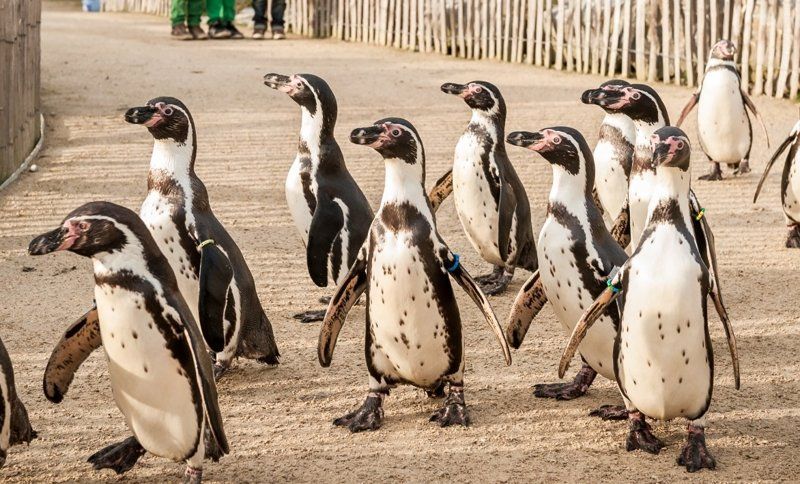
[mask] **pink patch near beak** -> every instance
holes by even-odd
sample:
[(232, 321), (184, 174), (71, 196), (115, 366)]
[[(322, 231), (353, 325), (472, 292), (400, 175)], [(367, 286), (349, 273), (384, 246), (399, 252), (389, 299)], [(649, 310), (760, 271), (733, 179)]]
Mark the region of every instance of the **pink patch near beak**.
[(67, 250), (73, 246), (75, 242), (81, 234), (78, 230), (77, 224), (72, 223), (68, 223), (64, 225), (68, 230), (68, 235), (62, 242), (56, 250), (57, 251)]
[(146, 127), (151, 128), (157, 126), (159, 123), (163, 121), (163, 119), (159, 113), (155, 113), (149, 120), (142, 124)]

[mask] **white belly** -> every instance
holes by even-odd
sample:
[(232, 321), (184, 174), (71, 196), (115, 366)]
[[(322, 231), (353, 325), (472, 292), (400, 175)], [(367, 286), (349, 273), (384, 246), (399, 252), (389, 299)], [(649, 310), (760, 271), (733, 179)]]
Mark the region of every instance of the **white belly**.
[(2, 401), (0, 403), (3, 407), (3, 413), (4, 417), (0, 431), (0, 450), (7, 451), (10, 446), (10, 436), (12, 415), (12, 411), (8, 383), (9, 377), (5, 375), (3, 369), (0, 367), (0, 392), (2, 392)]
[(439, 312), (437, 304), (432, 298), (432, 286), (422, 264), (418, 249), (411, 245), (411, 235), (406, 233), (397, 234), (387, 231), (383, 244), (376, 245), (371, 264), (371, 279), (369, 289), (369, 316), (374, 337), (373, 346), (377, 347), (372, 360), (376, 368), (385, 375), (395, 376), (422, 387), (431, 387), (445, 375), (449, 367), (449, 360), (446, 353), (445, 322)]
[(698, 132), (703, 147), (707, 155), (715, 162), (728, 163), (738, 163), (746, 156), (750, 148), (751, 138), (749, 122), (740, 90), (739, 81), (735, 74), (727, 70), (711, 71), (704, 79), (701, 96), (698, 102)]
[[(454, 200), (457, 213), (469, 241), (483, 259), (495, 265), (504, 266), (504, 262), (500, 256), (498, 245), (499, 218), (497, 204), (493, 198), (489, 183), (485, 178), (480, 155), (481, 148), (476, 138), (468, 133), (462, 136), (457, 144), (453, 169)], [(492, 161), (492, 171), (497, 174), (497, 169)]]
[(596, 190), (604, 211), (604, 219), (608, 228), (611, 227), (623, 208), (628, 192), (628, 182), (623, 165), (627, 161), (621, 159), (623, 154), (617, 151), (609, 141), (600, 140), (596, 145), (593, 155), (595, 163), (595, 182)]
[(157, 245), (168, 261), (177, 279), (179, 288), (190, 309), (195, 320), (199, 321), (198, 305), (199, 301), (199, 280), (192, 269), (190, 259), (180, 242), (178, 229), (173, 222), (171, 215), (173, 208), (170, 201), (157, 192), (149, 192), (140, 210), (140, 216), (147, 226)]
[[(546, 295), (556, 316), (560, 321), (567, 335), (571, 334), (574, 327), (586, 308), (594, 301), (592, 295), (584, 289), (572, 253), (568, 250), (572, 244), (568, 230), (549, 216), (541, 231), (537, 246), (537, 252), (540, 263), (540, 275)], [(592, 368), (606, 378), (614, 380), (613, 363), (613, 344), (616, 335), (611, 318), (603, 316), (591, 328), (579, 346), (579, 352)]]
[(191, 397), (191, 388), (182, 368), (165, 347), (166, 342), (150, 315), (144, 308), (144, 301), (140, 295), (118, 287), (96, 286), (95, 291), (103, 347), (108, 358), (109, 371), (114, 398), (129, 427), (144, 448), (156, 455), (177, 460), (187, 459), (198, 436), (198, 416)]
[(783, 202), (783, 207), (786, 215), (789, 219), (787, 222), (794, 224), (790, 221), (795, 221), (800, 222), (800, 176), (798, 176), (798, 165), (800, 165), (800, 151), (799, 149), (789, 169), (789, 174), (788, 183), (785, 196)]
[[(711, 374), (706, 347), (706, 324), (701, 304), (704, 297), (697, 284), (702, 272), (690, 254), (688, 242), (672, 228), (661, 225), (642, 247), (636, 258), (632, 261), (626, 286), (626, 300), (622, 323), (620, 355), (620, 378), (633, 405), (647, 416), (666, 420), (679, 417), (699, 417), (698, 413), (705, 407), (711, 384)], [(679, 236), (684, 244), (678, 242)]]
[[(285, 189), (287, 202), (291, 215), (305, 246), (308, 242), (308, 236), (313, 215), (309, 208), (304, 191), (301, 176), (302, 165), (299, 156), (293, 163), (289, 171), (286, 181)], [(315, 185), (312, 181), (311, 188), (313, 192), (315, 189)]]
[(631, 176), (629, 186), (629, 205), (630, 217), (631, 239), (631, 248), (636, 248), (646, 223), (648, 206), (655, 186), (656, 180), (655, 174), (650, 171), (645, 171)]

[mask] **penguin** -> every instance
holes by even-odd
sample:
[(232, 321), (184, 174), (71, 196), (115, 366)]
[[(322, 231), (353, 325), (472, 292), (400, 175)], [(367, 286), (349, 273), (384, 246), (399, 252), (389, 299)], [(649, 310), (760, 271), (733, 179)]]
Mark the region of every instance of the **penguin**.
[[(282, 75), (273, 73), (264, 76), (264, 85), (288, 94), (301, 108), (302, 120), (297, 154), (286, 179), (286, 198), (294, 222), (306, 247), (307, 265), (312, 281), (319, 287), (326, 287), (329, 280), (338, 285), (356, 259), (360, 248), (366, 239), (374, 214), (365, 196), (347, 169), (344, 158), (334, 136), (334, 130), (337, 117), (337, 101), (328, 84), (322, 78), (309, 74)], [(324, 309), (296, 314), (295, 318), (303, 322), (321, 321), (325, 313)]]
[[(605, 290), (613, 270), (622, 266), (628, 258), (624, 249), (612, 238), (594, 201), (592, 193), (595, 177), (593, 156), (582, 134), (573, 128), (557, 126), (534, 132), (515, 132), (508, 135), (507, 143), (539, 153), (551, 165), (553, 172), (553, 184), (549, 195), (547, 214), (537, 242), (538, 259), (542, 265), (538, 273), (546, 296), (556, 316), (569, 335), (585, 308)], [(607, 310), (582, 343), (580, 351), (584, 363), (573, 382), (565, 384), (541, 384), (534, 387), (534, 396), (567, 400), (583, 396), (598, 374), (613, 381), (613, 344), (619, 320), (617, 309), (612, 307)], [(514, 313), (525, 310), (514, 305), (510, 325), (517, 324)], [(605, 408), (599, 412), (605, 415), (611, 409)]]
[(192, 312), (193, 317), (199, 322), (209, 348), (214, 352), (214, 372), (218, 379), (230, 366), (234, 357), (243, 356), (271, 366), (279, 364), (279, 353), (271, 324), (261, 305), (253, 277), (237, 244), (213, 213), (206, 188), (195, 172), (197, 141), (195, 125), (189, 109), (180, 100), (169, 97), (157, 97), (143, 106), (130, 108), (124, 115), (128, 123), (145, 126), (155, 141), (148, 176), (148, 191), (140, 211), (140, 216), (173, 269), (180, 289)]
[[(559, 374), (563, 374), (576, 348), (596, 319), (611, 302), (618, 298), (621, 317), (614, 343), (614, 373), (628, 409), (629, 430), (626, 445), (628, 451), (640, 449), (657, 455), (665, 444), (654, 435), (645, 417), (661, 420), (684, 418), (689, 421), (687, 440), (677, 462), (690, 472), (715, 468), (716, 462), (705, 443), (705, 416), (712, 399), (714, 368), (712, 342), (708, 331), (707, 304), (709, 296), (719, 308), (720, 302), (711, 289), (715, 282), (702, 258), (702, 252), (691, 229), (693, 220), (689, 200), (690, 173), (689, 175), (690, 143), (684, 132), (674, 127), (663, 127), (652, 135), (654, 150), (652, 165), (656, 168), (654, 191), (648, 209), (647, 223), (639, 243), (631, 257), (614, 277), (609, 286), (589, 307), (576, 326), (559, 366)], [(739, 388), (738, 355), (733, 331), (726, 313), (723, 321), (734, 365), (735, 387)]]
[(781, 199), (786, 222), (789, 230), (785, 244), (787, 248), (800, 248), (800, 176), (798, 176), (798, 166), (800, 166), (800, 120), (795, 125), (786, 139), (778, 148), (767, 164), (759, 182), (752, 203), (756, 202), (767, 175), (775, 162), (784, 150), (790, 148), (784, 164), (781, 181)]
[(4, 466), (7, 458), (7, 454), (11, 446), (23, 443), (29, 444), (33, 439), (37, 438), (37, 433), (31, 426), (26, 408), (16, 392), (14, 373), (10, 357), (1, 339), (0, 342), (0, 469)]
[(752, 126), (747, 111), (748, 107), (759, 121), (763, 130), (769, 147), (769, 137), (763, 121), (754, 104), (741, 84), (741, 77), (735, 60), (736, 46), (730, 40), (720, 40), (712, 48), (700, 89), (694, 93), (684, 108), (676, 125), (679, 128), (686, 117), (697, 104), (698, 108), (697, 124), (700, 144), (712, 165), (709, 173), (698, 178), (702, 180), (714, 181), (723, 179), (720, 163), (725, 163), (734, 169), (734, 175), (744, 174), (750, 171), (749, 160), (752, 143)]
[(435, 219), (425, 192), (425, 151), (418, 132), (410, 122), (397, 118), (386, 118), (352, 132), (350, 138), (353, 143), (373, 148), (383, 157), (386, 173), (385, 187), (381, 203), (370, 229), (370, 234), (356, 261), (339, 285), (329, 305), (321, 328), (318, 346), (319, 361), (324, 368), (330, 365), (337, 338), (348, 312), (362, 293), (366, 291), (365, 355), (369, 378), (369, 393), (361, 407), (335, 420), (334, 425), (348, 428), (352, 432), (378, 429), (384, 418), (383, 401), (396, 384), (408, 384), (425, 389), (432, 395), (443, 395), (445, 384), (450, 385), (443, 406), (429, 418), (441, 426), (469, 425), (470, 419), (464, 396), (464, 346), (459, 310), (450, 281), (451, 277), (463, 288), (481, 310), (501, 344), (507, 364), (511, 364), (511, 354), (491, 305), (456, 255), (452, 253), (437, 231)]
[(432, 191), (434, 198), (442, 183), (451, 183), (457, 214), (469, 241), (483, 259), (494, 265), (493, 273), (475, 278), (485, 293), (491, 295), (502, 293), (513, 278), (514, 271), (518, 267), (534, 272), (538, 266), (528, 198), (524, 188), (506, 153), (504, 142), (506, 106), (498, 87), (484, 81), (474, 81), (467, 84), (444, 83), (440, 88), (443, 92), (461, 97), (471, 109), (472, 117), (456, 146), (451, 178), (443, 176)]
[[(625, 210), (627, 206), (628, 184), (633, 159), (634, 147), (636, 139), (636, 129), (630, 117), (618, 112), (607, 111), (604, 117), (600, 128), (598, 141), (593, 152), (595, 171), (595, 189), (599, 208), (602, 210), (606, 227), (612, 229), (615, 223)], [(600, 85), (600, 89), (609, 86), (630, 86), (629, 82), (619, 79), (612, 79)], [(592, 91), (586, 91), (580, 99), (585, 104), (597, 104), (597, 99), (586, 94)]]
[[(141, 219), (131, 210), (109, 202), (91, 202), (72, 210), (58, 227), (33, 239), (28, 249), (31, 256), (66, 250), (92, 259), (95, 283), (94, 290), (101, 343), (108, 359), (110, 380), (114, 399), (134, 437), (103, 449), (104, 456), (93, 455), (89, 460), (97, 467), (113, 467), (121, 457), (138, 457), (146, 451), (158, 456), (186, 462), (185, 482), (200, 483), (202, 476), (203, 457), (208, 453), (216, 458), (230, 452), (218, 404), (211, 360), (189, 305), (184, 298), (170, 264)], [(71, 354), (67, 351), (62, 354), (67, 360)]]

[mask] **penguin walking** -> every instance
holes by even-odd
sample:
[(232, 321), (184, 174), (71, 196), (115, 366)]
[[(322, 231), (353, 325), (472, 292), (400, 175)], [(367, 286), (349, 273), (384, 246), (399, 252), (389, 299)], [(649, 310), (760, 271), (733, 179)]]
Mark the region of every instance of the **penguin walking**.
[(17, 394), (14, 377), (14, 373), (10, 357), (1, 339), (0, 341), (0, 468), (4, 466), (7, 458), (7, 454), (11, 446), (23, 443), (29, 443), (37, 436), (37, 432), (33, 430), (29, 420), (27, 410)]
[(741, 77), (734, 59), (737, 47), (730, 40), (720, 40), (712, 48), (700, 89), (694, 93), (684, 108), (676, 126), (680, 127), (686, 117), (697, 104), (698, 116), (697, 120), (700, 145), (712, 165), (709, 173), (698, 178), (702, 180), (714, 181), (723, 179), (720, 163), (725, 163), (734, 169), (734, 175), (750, 172), (749, 160), (752, 143), (752, 126), (747, 111), (748, 107), (760, 122), (769, 146), (769, 137), (763, 121), (754, 104), (741, 84)]
[[(711, 403), (714, 367), (713, 353), (707, 318), (707, 297), (711, 296), (716, 306), (721, 307), (721, 302), (711, 289), (715, 282), (702, 258), (702, 253), (691, 228), (693, 219), (689, 202), (689, 176), (690, 144), (685, 134), (676, 127), (664, 127), (653, 134), (654, 151), (653, 164), (656, 168), (656, 185), (648, 210), (647, 224), (638, 246), (608, 287), (592, 304), (576, 326), (558, 369), (562, 376), (575, 350), (592, 324), (610, 303), (619, 296), (621, 317), (614, 344), (614, 373), (629, 412), (629, 433), (626, 444), (628, 451), (639, 449), (656, 454), (665, 446), (653, 433), (645, 417), (662, 420), (684, 418), (689, 421), (687, 441), (677, 461), (691, 473), (704, 468), (713, 469), (717, 463), (706, 447), (704, 431), (706, 424), (705, 415)], [(735, 386), (739, 388), (738, 358), (733, 330), (726, 315), (722, 318), (734, 364)]]
[[(592, 154), (583, 136), (577, 130), (567, 127), (553, 127), (534, 132), (515, 132), (508, 135), (507, 142), (539, 153), (551, 165), (553, 172), (553, 185), (549, 195), (547, 216), (540, 232), (537, 244), (538, 259), (541, 264), (538, 277), (555, 314), (569, 335), (585, 308), (605, 290), (613, 270), (622, 266), (627, 259), (627, 254), (611, 236), (593, 199), (593, 188), (595, 176)], [(613, 307), (607, 310), (581, 344), (580, 352), (584, 362), (573, 382), (564, 384), (541, 384), (535, 386), (534, 396), (567, 400), (582, 396), (586, 392), (598, 373), (613, 381), (613, 344), (619, 320), (618, 311)], [(513, 306), (509, 325), (518, 324), (514, 314), (525, 309), (517, 307), (519, 298)], [(608, 413), (608, 408), (599, 411), (604, 415)], [(507, 334), (515, 332), (507, 329)]]
[(494, 265), (493, 273), (475, 278), (485, 293), (491, 295), (502, 293), (511, 281), (516, 268), (520, 267), (532, 272), (538, 267), (528, 198), (524, 188), (505, 151), (504, 138), (506, 106), (498, 87), (484, 81), (474, 81), (467, 84), (444, 83), (441, 87), (443, 92), (461, 97), (472, 110), (472, 118), (456, 146), (452, 173), (452, 177), (443, 176), (432, 191), (433, 200), (438, 200), (436, 193), (441, 191), (440, 185), (451, 183), (457, 213), (469, 241), (483, 259)]
[(154, 143), (148, 176), (148, 192), (139, 214), (177, 276), (179, 288), (201, 328), (208, 346), (214, 353), (214, 373), (218, 379), (230, 366), (235, 357), (242, 356), (272, 366), (279, 364), (279, 353), (271, 324), (261, 305), (252, 275), (238, 246), (213, 213), (206, 188), (195, 172), (197, 141), (195, 125), (188, 108), (180, 100), (169, 97), (159, 97), (149, 101), (145, 106), (130, 108), (125, 115), (126, 122), (145, 126), (153, 137)]
[[(298, 152), (286, 178), (286, 198), (292, 217), (306, 247), (307, 267), (312, 280), (318, 287), (326, 287), (330, 279), (336, 284), (341, 282), (356, 259), (360, 248), (367, 237), (373, 213), (368, 201), (348, 170), (341, 151), (333, 134), (337, 117), (337, 101), (330, 87), (323, 79), (311, 74), (298, 74), (292, 75), (268, 74), (263, 77), (266, 86), (287, 93), (301, 108), (302, 116)], [(303, 322), (321, 321), (325, 313), (324, 309), (296, 314), (295, 318)]]
[(800, 166), (800, 120), (795, 125), (786, 139), (778, 148), (767, 164), (759, 182), (752, 203), (756, 202), (767, 175), (775, 162), (784, 150), (790, 149), (785, 161), (781, 179), (781, 201), (787, 225), (789, 230), (785, 244), (787, 248), (800, 248), (800, 177), (798, 173)]
[[(29, 253), (36, 256), (66, 249), (93, 260), (95, 292), (100, 340), (108, 358), (110, 378), (114, 399), (134, 437), (108, 447), (89, 459), (97, 467), (109, 467), (138, 458), (145, 452), (187, 463), (184, 482), (197, 483), (201, 482), (203, 459), (207, 454), (216, 460), (229, 451), (218, 405), (211, 360), (206, 349), (203, 337), (183, 296), (169, 262), (140, 218), (129, 209), (107, 202), (91, 202), (72, 211), (58, 228), (34, 238), (29, 245)], [(70, 354), (68, 348), (63, 355), (68, 366)], [(86, 328), (88, 321), (76, 330)]]
[(383, 403), (391, 388), (400, 383), (417, 386), (436, 396), (443, 394), (445, 385), (450, 384), (443, 406), (429, 418), (441, 426), (468, 425), (470, 420), (464, 398), (464, 346), (459, 310), (449, 278), (453, 278), (476, 303), (501, 343), (507, 364), (511, 364), (511, 356), (500, 326), (486, 297), (437, 232), (435, 221), (424, 187), (425, 155), (421, 140), (415, 128), (406, 119), (388, 118), (375, 122), (373, 126), (356, 129), (351, 133), (351, 142), (375, 149), (385, 159), (386, 183), (380, 207), (372, 224), (368, 241), (361, 250), (357, 260), (339, 285), (330, 303), (321, 329), (318, 349), (319, 361), (323, 367), (329, 366), (339, 332), (350, 309), (362, 293), (366, 291), (366, 318), (365, 352), (369, 378), (369, 394), (361, 407), (334, 421), (334, 425), (347, 427), (351, 432), (379, 429), (384, 416)]

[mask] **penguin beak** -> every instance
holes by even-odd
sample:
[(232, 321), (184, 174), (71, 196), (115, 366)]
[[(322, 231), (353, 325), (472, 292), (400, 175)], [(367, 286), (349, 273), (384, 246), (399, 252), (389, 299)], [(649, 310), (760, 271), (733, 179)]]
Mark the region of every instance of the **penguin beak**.
[(547, 141), (544, 135), (540, 132), (535, 132), (517, 131), (509, 134), (506, 139), (509, 144), (529, 149), (533, 151), (539, 151), (547, 146)]
[(351, 132), (350, 139), (352, 143), (362, 145), (378, 148), (382, 145), (382, 141), (384, 130), (381, 126), (369, 126), (371, 127), (357, 128)]
[(615, 90), (610, 90), (602, 88), (591, 89), (584, 92), (581, 97), (581, 101), (585, 104), (591, 104), (603, 107), (609, 107), (614, 105), (624, 97), (622, 92)]
[(467, 86), (465, 85), (453, 83), (446, 83), (441, 86), (441, 90), (445, 93), (453, 95), (456, 95), (464, 97), (468, 93)]
[(275, 73), (271, 73), (264, 76), (264, 84), (269, 87), (276, 90), (280, 90), (288, 93), (291, 83), (291, 78), (288, 76)]
[(75, 233), (66, 226), (62, 226), (54, 230), (38, 236), (31, 241), (28, 249), (29, 255), (42, 255), (57, 251), (69, 249), (73, 245), (79, 234)]
[(132, 124), (138, 124), (150, 127), (154, 126), (161, 119), (157, 109), (152, 106), (143, 106), (131, 108), (124, 114), (125, 121)]

